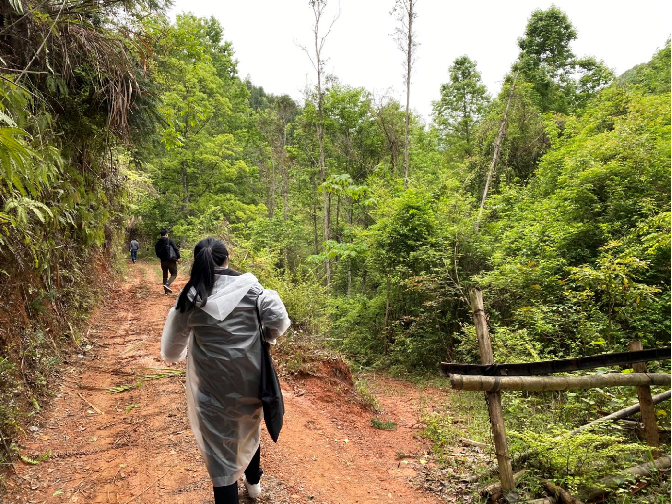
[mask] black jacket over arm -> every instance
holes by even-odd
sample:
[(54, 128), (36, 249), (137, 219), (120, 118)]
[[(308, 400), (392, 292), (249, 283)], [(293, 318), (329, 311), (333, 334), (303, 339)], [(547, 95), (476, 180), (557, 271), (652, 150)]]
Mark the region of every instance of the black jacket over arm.
[(155, 251), (156, 255), (161, 261), (165, 261), (170, 260), (169, 247), (173, 247), (172, 248), (177, 256), (172, 260), (180, 259), (180, 255), (179, 250), (175, 243), (169, 237), (163, 237), (159, 238), (155, 246)]

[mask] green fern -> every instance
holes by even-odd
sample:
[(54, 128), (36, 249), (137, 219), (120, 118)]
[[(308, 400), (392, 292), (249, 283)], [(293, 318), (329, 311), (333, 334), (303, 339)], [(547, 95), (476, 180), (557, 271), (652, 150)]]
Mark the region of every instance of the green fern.
[(23, 462), (32, 465), (37, 465), (42, 462), (48, 459), (51, 455), (51, 450), (48, 451), (34, 458), (29, 457), (25, 455), (21, 454), (19, 447), (13, 442), (10, 447), (17, 455)]

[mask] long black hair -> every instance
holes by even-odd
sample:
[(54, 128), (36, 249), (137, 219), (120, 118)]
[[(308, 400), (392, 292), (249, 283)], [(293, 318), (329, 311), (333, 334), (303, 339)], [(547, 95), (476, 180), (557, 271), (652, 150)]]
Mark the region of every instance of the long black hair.
[[(176, 307), (181, 313), (192, 309), (194, 305), (194, 301), (199, 300), (201, 306), (205, 305), (214, 285), (215, 279), (215, 269), (223, 264), (228, 259), (229, 255), (228, 251), (224, 243), (217, 239), (212, 237), (201, 239), (194, 248), (194, 257), (189, 280), (179, 296)], [(195, 290), (196, 294), (190, 301), (189, 296), (192, 286)]]

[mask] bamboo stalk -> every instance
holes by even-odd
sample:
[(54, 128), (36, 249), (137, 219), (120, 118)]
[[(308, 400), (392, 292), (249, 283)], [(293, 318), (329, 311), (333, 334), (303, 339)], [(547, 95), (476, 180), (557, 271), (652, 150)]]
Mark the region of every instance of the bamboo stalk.
[[(637, 404), (618, 411), (599, 419), (593, 421), (578, 428), (571, 431), (569, 435), (574, 435), (580, 432), (588, 429), (598, 424), (605, 422), (619, 420), (631, 416), (640, 411), (640, 405)], [(672, 391), (667, 391), (652, 397), (652, 403), (654, 405), (669, 399), (672, 397)]]
[[(637, 386), (637, 392), (642, 420), (644, 424), (644, 428), (647, 444), (653, 448), (652, 453), (654, 458), (660, 457), (661, 453), (658, 449), (660, 445), (658, 426), (652, 400), (651, 391), (649, 386)], [(647, 363), (633, 363), (633, 369), (635, 373), (647, 373)], [(641, 341), (634, 341), (629, 344), (629, 350), (633, 351), (644, 350)]]
[(465, 438), (460, 438), (459, 441), (464, 445), (471, 446), (483, 449), (488, 449), (489, 445), (488, 444), (469, 439)]
[[(497, 482), (486, 486), (479, 491), (482, 496), (489, 496), (490, 500), (496, 501), (503, 496), (503, 492), (501, 482)], [(514, 484), (523, 476), (526, 470), (522, 470), (513, 474), (513, 480)]]
[(508, 390), (541, 391), (564, 390), (578, 390), (614, 386), (661, 385), (670, 387), (671, 375), (659, 373), (610, 373), (608, 374), (582, 376), (536, 377), (526, 376), (506, 377), (472, 376), (452, 374), (449, 377), (453, 389), (459, 390), (492, 392)]
[(542, 478), (540, 481), (546, 490), (554, 497), (564, 504), (583, 504), (581, 501), (562, 488), (557, 486), (551, 482)]
[(451, 374), (501, 376), (534, 376), (561, 373), (613, 366), (630, 365), (634, 363), (656, 360), (670, 360), (672, 351), (671, 347), (653, 348), (644, 350), (610, 353), (574, 358), (545, 360), (532, 362), (500, 363), (492, 365), (453, 363), (441, 362), (440, 367), (441, 371), (444, 376)]
[[(508, 450), (501, 400), (501, 395), (497, 392), (490, 392), (486, 394), (496, 457), (498, 464), (498, 470), (503, 493), (511, 492), (515, 487), (511, 461)], [(479, 345), (482, 364), (494, 364), (494, 358), (484, 308), (481, 289), (473, 288), (470, 293), (472, 313)]]
[(499, 157), (500, 151), (506, 128), (507, 121), (507, 116), (512, 98), (514, 94), (515, 87), (518, 75), (517, 71), (509, 91), (509, 94), (504, 112), (501, 119), (497, 137), (494, 146), (493, 157), (489, 167), (478, 215), (475, 224), (475, 232), (478, 233), (481, 219), (490, 184), (496, 168)]
[(623, 483), (623, 476), (629, 476), (636, 479), (649, 475), (658, 470), (665, 469), (669, 469), (671, 465), (671, 459), (669, 455), (660, 458), (652, 462), (647, 463), (627, 469), (617, 476), (607, 477), (600, 480), (600, 487), (588, 489), (582, 493), (582, 497), (586, 500), (591, 500), (599, 498), (619, 486)]
[(643, 423), (633, 420), (629, 420), (621, 419), (617, 421), (619, 426), (630, 430), (643, 430), (643, 427), (644, 429)]
[[(498, 467), (495, 466), (490, 468), (486, 471), (484, 473), (476, 474), (463, 478), (460, 481), (467, 483), (474, 483), (478, 481), (482, 478), (488, 478), (498, 474)], [(524, 452), (522, 453), (518, 453), (513, 457), (512, 462), (512, 466), (518, 466), (523, 463), (527, 461), (530, 457), (530, 452)]]

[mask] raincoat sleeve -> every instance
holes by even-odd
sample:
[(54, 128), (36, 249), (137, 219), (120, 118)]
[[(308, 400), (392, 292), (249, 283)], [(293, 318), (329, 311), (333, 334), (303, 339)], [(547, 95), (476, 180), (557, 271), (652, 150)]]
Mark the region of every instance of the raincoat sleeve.
[(165, 323), (161, 340), (161, 358), (168, 363), (177, 362), (185, 358), (187, 353), (187, 345), (189, 337), (191, 331), (188, 322), (190, 311), (181, 312), (172, 307), (169, 312)]
[(291, 324), (285, 307), (277, 292), (272, 290), (264, 290), (259, 297), (259, 308), (261, 319), (265, 329), (266, 337), (266, 341), (271, 344), (275, 344), (278, 337), (285, 333)]

